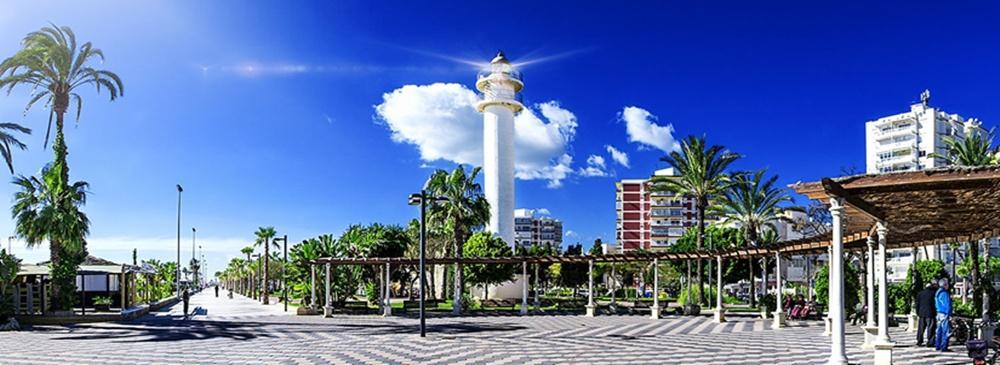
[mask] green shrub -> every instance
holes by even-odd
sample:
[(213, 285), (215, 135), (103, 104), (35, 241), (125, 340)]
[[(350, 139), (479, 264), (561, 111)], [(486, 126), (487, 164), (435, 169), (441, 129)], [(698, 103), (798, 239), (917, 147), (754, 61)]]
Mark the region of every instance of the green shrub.
[(766, 312), (770, 313), (776, 311), (777, 306), (776, 305), (776, 297), (772, 294), (767, 294), (762, 296), (759, 301), (759, 305), (763, 306)]
[(112, 300), (110, 297), (106, 297), (98, 296), (93, 299), (94, 304), (97, 305), (110, 305), (112, 304)]
[[(844, 276), (845, 280), (844, 295), (845, 313), (851, 313), (857, 304), (860, 303), (861, 294), (861, 287), (858, 280), (859, 274), (855, 266), (844, 263)], [(829, 308), (829, 265), (821, 267), (815, 274), (814, 280), (816, 291), (816, 298), (817, 302)]]
[[(716, 302), (716, 290), (707, 285), (704, 287), (710, 303), (713, 307)], [(687, 303), (687, 291), (686, 287), (681, 290), (677, 300), (678, 305), (683, 305)], [(727, 295), (723, 295), (723, 304), (737, 304), (741, 302), (737, 298)], [(692, 295), (696, 298), (700, 298), (700, 293), (697, 286), (692, 286), (691, 291)]]

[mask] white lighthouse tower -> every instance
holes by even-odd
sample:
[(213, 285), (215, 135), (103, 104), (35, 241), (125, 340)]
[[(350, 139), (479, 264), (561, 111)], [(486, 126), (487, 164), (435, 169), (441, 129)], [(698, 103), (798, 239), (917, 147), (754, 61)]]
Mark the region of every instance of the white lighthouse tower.
[(481, 99), (476, 105), (476, 109), (484, 114), (484, 158), (483, 163), (485, 196), (490, 205), (490, 216), (487, 229), (495, 233), (510, 245), (514, 244), (514, 120), (514, 115), (524, 109), (518, 94), (524, 86), (520, 75), (500, 51), (490, 64), (490, 68), (479, 73), (477, 78), (476, 87), (481, 93)]

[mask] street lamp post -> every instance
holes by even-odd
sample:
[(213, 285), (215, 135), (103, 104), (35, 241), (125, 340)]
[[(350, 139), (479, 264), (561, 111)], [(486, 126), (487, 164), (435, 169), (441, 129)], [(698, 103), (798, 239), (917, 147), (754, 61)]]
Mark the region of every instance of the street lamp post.
[[(198, 258), (195, 247), (196, 247), (196, 228), (192, 227), (192, 261), (197, 263)], [(194, 275), (193, 282), (194, 285), (199, 285), (198, 280), (200, 276), (200, 268), (194, 271), (195, 267), (192, 267), (193, 275)]]
[(184, 191), (181, 185), (177, 184), (176, 187), (178, 195), (177, 222), (177, 261), (175, 285), (176, 287), (176, 294), (179, 299), (181, 295), (181, 288), (180, 284), (181, 272), (180, 246), (181, 234), (181, 193)]
[(287, 249), (287, 235), (285, 235), (281, 238), (274, 238), (273, 241), (275, 244), (279, 241), (283, 241), (283, 254), (282, 275), (282, 294), (284, 305), (284, 311), (287, 312), (288, 308), (287, 283), (286, 271), (286, 267), (288, 262)]
[(420, 205), (420, 224), (419, 247), (419, 279), (420, 283), (419, 302), (419, 324), (421, 337), (426, 337), (425, 306), (426, 280), (425, 282), (426, 268), (425, 260), (426, 258), (426, 229), (425, 225), (427, 200), (430, 199), (432, 203), (442, 201), (447, 201), (447, 198), (439, 197), (428, 197), (426, 190), (421, 190), (421, 193), (411, 194), (408, 201), (410, 205)]

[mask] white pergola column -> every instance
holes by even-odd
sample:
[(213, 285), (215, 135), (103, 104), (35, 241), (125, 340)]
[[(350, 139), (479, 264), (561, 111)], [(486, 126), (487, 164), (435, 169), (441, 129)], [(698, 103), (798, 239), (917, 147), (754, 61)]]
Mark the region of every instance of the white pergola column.
[(725, 316), (724, 318), (725, 309), (723, 305), (723, 291), (722, 268), (722, 260), (721, 256), (717, 256), (716, 260), (717, 260), (716, 270), (717, 278), (716, 282), (717, 290), (716, 306), (714, 316), (714, 323), (721, 323), (725, 322)]
[[(831, 313), (828, 307), (827, 315), (824, 317), (825, 329), (823, 333), (824, 336), (832, 336), (832, 322)], [(830, 266), (830, 260), (833, 256), (832, 249), (832, 243), (830, 247), (829, 245), (827, 250), (828, 260), (827, 265)], [(828, 283), (832, 283), (833, 276), (832, 271), (828, 269)], [(828, 290), (832, 290), (832, 287), (829, 287), (831, 284), (828, 285)]]
[(332, 301), (331, 284), (331, 264), (326, 262), (325, 267), (325, 275), (326, 279), (325, 288), (325, 296), (324, 317), (331, 317), (333, 313)]
[(588, 260), (588, 303), (586, 306), (586, 317), (594, 317), (596, 313), (596, 308), (594, 302), (594, 296), (593, 273), (593, 259)]
[[(919, 322), (919, 317), (916, 312), (916, 300), (915, 296), (911, 296), (911, 305), (907, 315), (908, 325), (907, 332), (916, 332)], [(912, 260), (910, 270), (912, 272), (916, 271), (916, 264), (918, 260), (918, 250), (915, 246), (911, 250), (911, 254)], [(880, 242), (882, 239), (880, 233)]]
[(311, 281), (310, 288), (311, 292), (310, 301), (310, 308), (316, 308), (317, 301), (316, 292), (316, 275), (315, 264), (310, 264), (311, 274)]
[(384, 269), (384, 285), (383, 308), (383, 316), (392, 316), (391, 299), (391, 268), (389, 263), (386, 263)]
[(535, 275), (533, 279), (534, 281), (534, 310), (539, 313), (541, 312), (540, 305), (540, 301), (539, 278), (539, 264), (535, 263), (534, 267)]
[(874, 349), (873, 343), (877, 334), (878, 328), (875, 323), (875, 305), (874, 301), (875, 295), (875, 277), (876, 273), (875, 258), (875, 248), (876, 239), (874, 235), (867, 238), (867, 259), (865, 262), (867, 274), (866, 277), (866, 299), (867, 308), (866, 317), (866, 325), (864, 326), (865, 336), (864, 342), (861, 348), (869, 350)]
[(527, 261), (522, 261), (522, 301), (520, 311), (520, 315), (525, 316), (528, 312), (528, 288), (529, 278), (527, 272)]
[(653, 258), (653, 304), (650, 309), (651, 309), (651, 319), (660, 319), (660, 314), (659, 295), (658, 261), (658, 258)]
[(830, 198), (830, 209), (832, 220), (832, 232), (830, 265), (829, 296), (829, 309), (831, 324), (831, 351), (828, 364), (846, 365), (848, 362), (845, 345), (844, 297), (843, 256), (843, 224), (842, 219), (844, 210), (841, 198)]
[[(761, 275), (762, 277), (761, 290), (760, 294), (762, 298), (767, 295), (767, 288), (768, 290), (767, 281), (768, 276), (767, 269), (767, 257), (765, 256), (761, 258), (762, 266), (762, 271)], [(760, 315), (762, 319), (767, 319), (768, 315), (766, 306), (761, 302)], [(777, 305), (780, 307), (780, 304)]]
[(776, 263), (775, 267), (776, 275), (776, 293), (775, 297), (776, 301), (776, 309), (774, 313), (773, 312), (774, 318), (772, 325), (772, 329), (779, 329), (784, 325), (785, 319), (785, 314), (783, 309), (782, 294), (781, 267), (782, 260), (781, 257), (780, 252), (776, 252), (775, 255)]
[(892, 349), (894, 345), (891, 341), (888, 331), (888, 298), (887, 283), (886, 254), (887, 234), (888, 230), (884, 222), (878, 222), (876, 228), (878, 235), (879, 252), (878, 267), (882, 269), (878, 277), (878, 300), (879, 304), (878, 319), (878, 333), (873, 344), (875, 350), (874, 365), (892, 365)]

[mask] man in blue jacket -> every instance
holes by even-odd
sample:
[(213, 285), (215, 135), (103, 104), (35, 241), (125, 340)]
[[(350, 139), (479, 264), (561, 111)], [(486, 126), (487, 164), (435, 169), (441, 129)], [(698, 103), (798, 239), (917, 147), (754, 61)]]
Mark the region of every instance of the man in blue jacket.
[(952, 310), (952, 303), (950, 295), (948, 283), (946, 279), (941, 279), (938, 290), (935, 295), (935, 305), (937, 313), (937, 332), (934, 339), (935, 343), (935, 349), (939, 351), (948, 351), (948, 344), (950, 333), (950, 317)]

